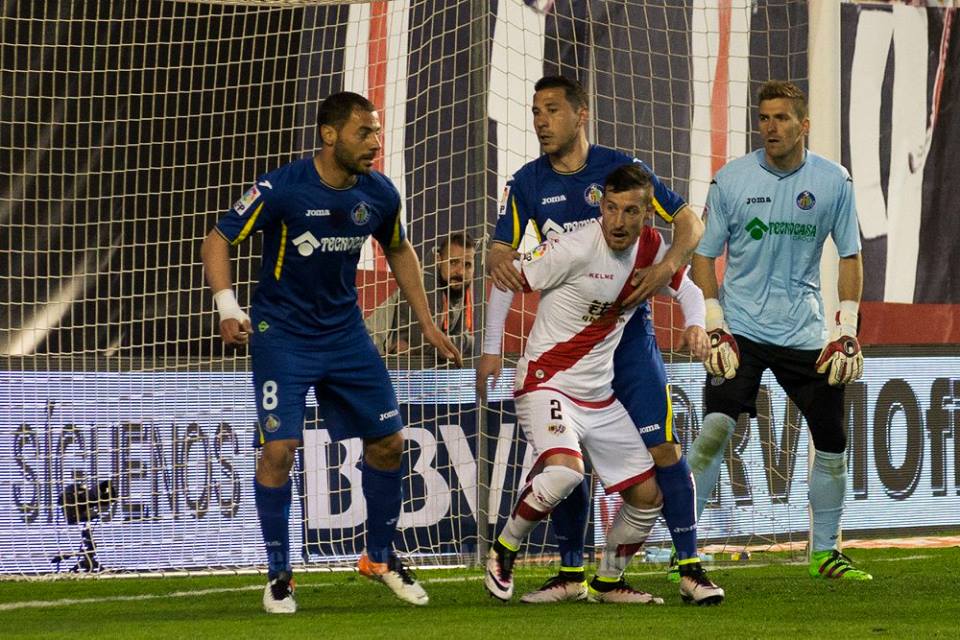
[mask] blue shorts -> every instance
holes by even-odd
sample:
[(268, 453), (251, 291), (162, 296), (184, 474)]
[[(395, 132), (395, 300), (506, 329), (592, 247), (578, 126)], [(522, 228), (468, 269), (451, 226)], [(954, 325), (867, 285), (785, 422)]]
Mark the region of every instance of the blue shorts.
[(361, 324), (359, 329), (338, 337), (334, 347), (295, 339), (274, 329), (264, 333), (254, 331), (250, 342), (254, 387), (257, 405), (258, 423), (255, 446), (259, 446), (268, 441), (286, 439), (302, 440), (307, 392), (313, 386), (320, 413), (333, 441), (354, 437), (374, 439), (400, 431), (403, 425), (395, 392), (381, 357)]
[(640, 433), (648, 449), (666, 442), (676, 443), (667, 377), (662, 357), (652, 327), (640, 308), (625, 328), (622, 339), (615, 352), (613, 389), (616, 397), (624, 406)]

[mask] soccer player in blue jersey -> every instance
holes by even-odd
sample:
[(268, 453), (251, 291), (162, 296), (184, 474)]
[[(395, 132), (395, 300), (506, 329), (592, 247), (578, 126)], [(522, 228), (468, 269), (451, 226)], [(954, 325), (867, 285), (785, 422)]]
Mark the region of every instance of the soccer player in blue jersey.
[[(289, 474), (302, 436), (307, 391), (313, 386), (319, 409), (333, 438), (363, 438), (362, 489), (367, 507), (366, 548), (359, 561), (359, 572), (386, 585), (400, 598), (415, 605), (427, 604), (428, 596), (391, 549), (402, 502), (402, 425), (397, 399), (384, 365), (365, 329), (358, 304), (355, 277), (362, 245), (370, 234), (379, 241), (398, 285), (413, 309), (427, 341), (448, 359), (461, 360), (457, 349), (433, 322), (422, 284), (420, 266), (400, 219), (400, 194), (387, 177), (371, 168), (380, 147), (380, 122), (374, 105), (358, 94), (346, 92), (330, 95), (319, 107), (318, 127), (323, 146), (315, 156), (295, 161), (262, 176), (218, 222), (205, 239), (202, 251), (204, 267), (220, 316), (220, 333), (226, 345), (250, 345), (258, 419), (258, 444), (261, 448), (254, 484), (255, 501), (268, 557), (269, 581), (263, 594), (263, 606), (269, 613), (294, 613), (296, 609), (291, 571), (288, 522), (292, 496)], [(263, 257), (249, 317), (241, 309), (232, 291), (230, 249), (258, 231), (263, 231)]]
[[(587, 142), (586, 129), (589, 115), (587, 95), (579, 83), (562, 77), (548, 76), (536, 82), (533, 106), (534, 126), (544, 155), (520, 168), (507, 186), (486, 265), (498, 289), (520, 291), (523, 286), (512, 264), (528, 221), (532, 221), (540, 239), (579, 228), (600, 215), (599, 207), (605, 177), (622, 164), (639, 163), (652, 174), (654, 209), (663, 219), (674, 224), (673, 244), (661, 262), (637, 271), (633, 279), (637, 289), (624, 301), (627, 306), (642, 305), (630, 320), (615, 354), (614, 393), (626, 408), (655, 460), (657, 481), (663, 496), (663, 513), (679, 558), (680, 588), (683, 598), (702, 604), (721, 602), (725, 593), (707, 578), (697, 551), (694, 487), (689, 468), (673, 431), (669, 392), (663, 361), (655, 339), (646, 299), (669, 282), (673, 274), (686, 264), (702, 233), (702, 224), (680, 196), (668, 189), (642, 162), (627, 154)], [(583, 564), (584, 539), (590, 508), (590, 491), (584, 482), (551, 513), (561, 558), (560, 572), (536, 591), (523, 595), (522, 602), (535, 603), (585, 599), (587, 595)], [(477, 382), (482, 392), (489, 377), (500, 373), (500, 354), (484, 353), (477, 363)]]
[[(870, 580), (870, 574), (858, 569), (836, 548), (846, 486), (846, 439), (843, 422), (844, 385), (861, 377), (863, 361), (856, 335), (862, 283), (859, 228), (851, 179), (844, 167), (806, 150), (804, 140), (809, 128), (805, 95), (792, 83), (773, 81), (765, 83), (759, 91), (759, 128), (765, 147), (728, 163), (715, 175), (708, 194), (706, 231), (693, 259), (693, 277), (707, 299), (706, 327), (711, 336), (711, 354), (705, 364), (709, 373), (705, 391), (705, 419), (689, 456), (697, 487), (698, 516), (715, 486), (726, 446), (741, 412), (756, 416), (756, 397), (764, 370), (769, 368), (806, 419), (816, 451), (808, 491), (814, 522), (810, 574), (823, 579)], [(840, 309), (832, 332), (826, 333), (820, 286), (820, 259), (826, 236), (832, 235), (840, 256), (838, 282)], [(722, 286), (718, 286), (714, 262), (726, 247), (728, 259)]]

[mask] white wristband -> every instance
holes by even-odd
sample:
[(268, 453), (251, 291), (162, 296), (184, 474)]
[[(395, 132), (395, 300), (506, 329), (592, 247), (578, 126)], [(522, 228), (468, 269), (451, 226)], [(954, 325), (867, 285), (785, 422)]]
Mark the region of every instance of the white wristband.
[(241, 322), (248, 319), (247, 315), (240, 307), (235, 297), (234, 292), (230, 289), (222, 289), (214, 294), (214, 301), (220, 317), (220, 322), (229, 319), (235, 319)]
[(723, 310), (717, 298), (707, 298), (704, 300), (705, 308), (705, 328), (707, 332), (719, 329), (724, 329), (724, 315)]
[(855, 337), (857, 335), (859, 302), (851, 300), (842, 300), (839, 305), (838, 324), (841, 329), (841, 335), (847, 335)]

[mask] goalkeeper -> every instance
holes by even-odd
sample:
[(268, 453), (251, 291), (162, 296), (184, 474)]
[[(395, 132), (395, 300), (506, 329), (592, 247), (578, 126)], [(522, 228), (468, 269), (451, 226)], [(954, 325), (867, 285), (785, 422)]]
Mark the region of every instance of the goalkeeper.
[[(771, 81), (760, 87), (758, 127), (765, 147), (728, 163), (715, 175), (707, 198), (706, 231), (692, 260), (693, 278), (706, 297), (706, 327), (711, 337), (711, 353), (705, 365), (709, 373), (704, 395), (705, 413), (702, 430), (692, 447), (689, 462), (695, 476), (698, 518), (717, 481), (721, 460), (740, 413), (756, 416), (756, 397), (763, 373), (768, 367), (807, 420), (816, 451), (808, 490), (814, 520), (810, 576), (827, 579), (870, 580), (871, 575), (857, 568), (836, 548), (846, 488), (846, 439), (843, 423), (843, 386), (861, 377), (863, 360), (857, 339), (858, 307), (863, 282), (859, 231), (851, 178), (845, 168), (806, 150), (804, 140), (809, 128), (805, 95), (792, 83)], [(828, 234), (838, 247), (840, 309), (830, 335), (825, 334), (819, 272), (822, 248)], [(728, 258), (722, 287), (718, 286), (714, 262), (726, 246)]]

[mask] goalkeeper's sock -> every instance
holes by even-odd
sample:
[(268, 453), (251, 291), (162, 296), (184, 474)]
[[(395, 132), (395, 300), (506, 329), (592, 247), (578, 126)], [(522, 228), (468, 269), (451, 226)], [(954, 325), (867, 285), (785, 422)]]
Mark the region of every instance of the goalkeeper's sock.
[(662, 514), (670, 533), (677, 557), (680, 564), (699, 561), (697, 542), (695, 492), (692, 474), (685, 457), (681, 456), (679, 462), (666, 467), (657, 467), (655, 475), (663, 497)]
[(691, 446), (689, 458), (689, 465), (693, 473), (696, 493), (696, 515), (698, 521), (719, 478), (720, 469), (726, 445), (733, 433), (736, 423), (733, 419), (723, 413), (710, 413), (704, 419), (701, 431)]
[(582, 569), (584, 561), (584, 540), (590, 509), (590, 500), (588, 482), (585, 478), (575, 489), (552, 510), (551, 521), (557, 542), (562, 568), (568, 570)]
[(567, 467), (559, 465), (551, 465), (544, 468), (522, 491), (518, 502), (499, 537), (510, 548), (519, 548), (520, 544), (535, 527), (542, 520), (583, 481), (583, 474)]
[(660, 508), (646, 509), (632, 506), (624, 501), (617, 513), (607, 535), (602, 557), (597, 567), (596, 575), (602, 579), (619, 579), (623, 574), (628, 564), (647, 538), (660, 512)]
[(836, 547), (846, 488), (847, 469), (844, 453), (833, 453), (816, 450), (814, 458), (814, 462), (809, 481), (809, 497), (813, 518), (813, 552), (831, 550)]
[(275, 488), (263, 486), (254, 478), (254, 489), (255, 503), (268, 559), (268, 578), (273, 581), (281, 572), (291, 572), (289, 548), (289, 516), (292, 499), (292, 482), (288, 479), (284, 485)]
[(364, 461), (362, 465), (362, 489), (367, 508), (366, 553), (373, 563), (387, 563), (389, 558), (402, 505), (402, 484), (403, 472), (402, 468), (392, 471), (377, 470)]

